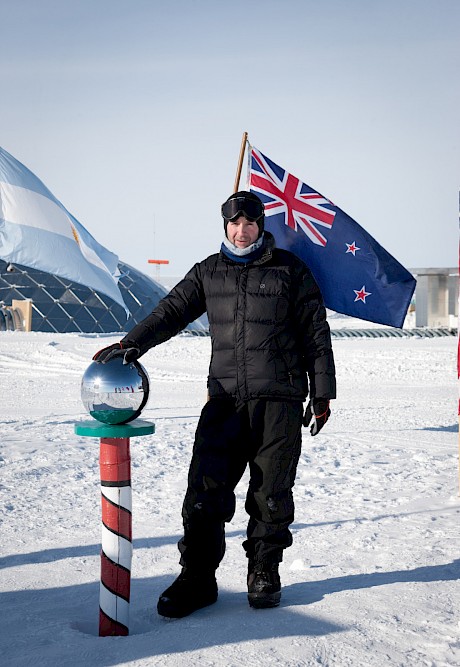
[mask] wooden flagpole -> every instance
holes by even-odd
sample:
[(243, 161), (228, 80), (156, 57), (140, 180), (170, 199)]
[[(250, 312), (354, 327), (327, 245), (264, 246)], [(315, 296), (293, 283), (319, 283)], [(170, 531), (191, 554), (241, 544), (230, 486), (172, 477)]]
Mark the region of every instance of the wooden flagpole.
[[(242, 136), (240, 151), (235, 179), (233, 193), (237, 192), (239, 188), (240, 176), (241, 178), (242, 165), (248, 136), (248, 132), (244, 132)], [(207, 401), (211, 400), (210, 399), (209, 392), (207, 394)]]
[(247, 132), (244, 132), (242, 138), (237, 170), (235, 180), (233, 193), (237, 192), (239, 189), (239, 185), (241, 174), (244, 155), (248, 134)]

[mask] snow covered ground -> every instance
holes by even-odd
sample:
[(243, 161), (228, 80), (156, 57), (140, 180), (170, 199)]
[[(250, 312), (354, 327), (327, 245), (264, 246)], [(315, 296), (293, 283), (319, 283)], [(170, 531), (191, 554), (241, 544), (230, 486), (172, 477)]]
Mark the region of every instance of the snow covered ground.
[(456, 338), (335, 340), (339, 392), (330, 422), (316, 439), (306, 431), (295, 490), (296, 510), (293, 544), (280, 567), (284, 590), (281, 607), (267, 611), (248, 608), (245, 587), (246, 563), (242, 548), (246, 519), (244, 511), (245, 477), (238, 487), (238, 510), (228, 529), (228, 552), (218, 572), (219, 602), (182, 620), (165, 620), (156, 615), (156, 598), (178, 572), (176, 543), (181, 533), (180, 511), (195, 426), (206, 395), (206, 374), (210, 349), (210, 339), (180, 336), (149, 352), (142, 360), (151, 378), (151, 398), (142, 417), (156, 422), (156, 434), (131, 441), (134, 546), (129, 637), (98, 638), (100, 502), (97, 440), (74, 435), (74, 421), (86, 418), (80, 399), (80, 379), (94, 351), (118, 339), (114, 336), (6, 332), (0, 334), (0, 380), (1, 384), (0, 497), (0, 665), (22, 667), (47, 665), (97, 667), (113, 665), (224, 666), (433, 666), (460, 665), (460, 523), (456, 359)]

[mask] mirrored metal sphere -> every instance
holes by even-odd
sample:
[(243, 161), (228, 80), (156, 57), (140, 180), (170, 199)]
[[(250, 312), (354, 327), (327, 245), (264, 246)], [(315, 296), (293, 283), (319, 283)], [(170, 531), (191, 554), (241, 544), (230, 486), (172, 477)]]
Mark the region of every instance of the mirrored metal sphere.
[(105, 364), (92, 362), (83, 375), (81, 386), (81, 397), (85, 408), (93, 418), (104, 423), (113, 425), (126, 423), (138, 417), (145, 406), (149, 395), (149, 380), (147, 372), (138, 361), (124, 365), (122, 357), (115, 357)]

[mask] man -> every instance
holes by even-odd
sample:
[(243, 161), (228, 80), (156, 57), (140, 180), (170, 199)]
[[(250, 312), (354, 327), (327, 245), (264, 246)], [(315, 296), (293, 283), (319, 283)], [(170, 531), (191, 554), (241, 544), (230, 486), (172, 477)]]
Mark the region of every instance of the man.
[[(203, 408), (197, 428), (186, 493), (182, 510), (184, 534), (178, 544), (182, 571), (175, 581), (160, 597), (157, 608), (160, 615), (177, 619), (217, 600), (216, 570), (225, 553), (224, 523), (230, 521), (235, 511), (234, 489), (249, 464), (250, 478), (245, 507), (249, 517), (246, 540), (243, 544), (248, 560), (248, 602), (254, 608), (274, 607), (280, 603), (281, 587), (278, 569), (284, 550), (293, 543), (289, 527), (295, 517), (292, 493), (301, 446), (301, 426), (313, 422), (311, 433), (316, 436), (330, 415), (329, 400), (335, 397), (335, 372), (329, 328), (320, 291), (308, 267), (292, 253), (276, 248), (273, 236), (264, 230), (264, 205), (254, 193), (243, 191), (233, 194), (222, 206), (225, 236), (220, 252), (195, 265), (144, 321), (134, 327), (121, 341), (98, 352), (93, 359), (103, 363), (116, 355), (123, 355), (126, 363), (138, 358), (150, 348), (170, 339), (207, 310), (212, 344), (208, 383), (209, 400)], [(309, 392), (310, 401), (303, 415), (303, 405)]]

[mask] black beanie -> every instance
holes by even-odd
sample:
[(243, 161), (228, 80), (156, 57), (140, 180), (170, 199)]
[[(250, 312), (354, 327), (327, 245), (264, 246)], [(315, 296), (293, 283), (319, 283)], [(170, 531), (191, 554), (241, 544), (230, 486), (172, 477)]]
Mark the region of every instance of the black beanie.
[[(255, 193), (248, 191), (238, 191), (229, 196), (225, 203), (235, 198), (242, 198), (258, 202), (263, 205), (262, 201)], [(258, 237), (259, 239), (264, 230), (264, 214), (256, 221), (259, 228), (259, 233)], [(227, 228), (228, 220), (224, 219), (224, 226), (225, 234), (227, 237)]]

